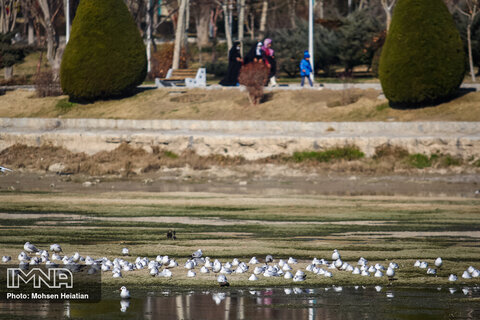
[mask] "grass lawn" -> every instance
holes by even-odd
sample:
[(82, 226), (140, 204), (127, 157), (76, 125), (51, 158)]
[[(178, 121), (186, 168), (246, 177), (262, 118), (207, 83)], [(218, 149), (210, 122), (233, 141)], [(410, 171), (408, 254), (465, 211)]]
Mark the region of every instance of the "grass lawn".
[[(144, 287), (159, 285), (168, 286), (216, 286), (215, 274), (201, 274), (197, 269), (197, 278), (187, 278), (183, 264), (192, 252), (201, 247), (206, 256), (226, 262), (237, 256), (242, 261), (248, 262), (252, 256), (257, 256), (261, 262), (268, 253), (278, 259), (287, 259), (291, 256), (299, 259), (299, 264), (292, 266), (294, 271), (305, 267), (313, 257), (331, 259), (332, 250), (336, 248), (341, 252), (343, 260), (354, 265), (362, 255), (371, 264), (380, 263), (387, 266), (390, 261), (396, 261), (400, 266), (394, 281), (382, 278), (356, 276), (344, 271), (333, 270), (334, 278), (327, 278), (307, 272), (307, 279), (302, 285), (338, 284), (365, 285), (377, 284), (388, 285), (446, 285), (449, 273), (456, 273), (459, 277), (458, 284), (479, 285), (479, 278), (461, 279), (461, 275), (468, 266), (480, 267), (480, 249), (477, 245), (480, 237), (480, 200), (471, 198), (425, 198), (368, 196), (354, 197), (273, 195), (269, 196), (231, 195), (212, 193), (102, 193), (98, 194), (2, 192), (0, 196), (0, 227), (3, 232), (0, 242), (0, 254), (12, 256), (14, 261), (28, 240), (41, 248), (46, 248), (52, 243), (59, 243), (68, 256), (77, 251), (84, 256), (116, 258), (120, 256), (122, 247), (129, 247), (131, 256), (126, 259), (133, 262), (137, 256), (153, 259), (158, 255), (168, 255), (179, 261), (179, 267), (172, 269), (174, 276), (170, 279), (149, 277), (147, 270), (124, 272), (123, 279), (113, 279), (110, 273), (103, 273), (102, 282), (108, 286), (124, 285)], [(426, 270), (412, 267), (416, 259), (425, 260), (431, 266), (438, 255), (444, 259), (444, 265), (438, 272), (438, 276), (426, 276)], [(247, 280), (253, 269), (253, 265), (246, 274), (228, 276), (232, 286), (248, 286), (253, 284)], [(291, 280), (260, 277), (255, 286), (289, 285)], [(178, 241), (166, 240), (165, 233), (171, 228), (177, 231)]]
[(265, 102), (256, 106), (250, 106), (247, 93), (232, 89), (214, 90), (205, 90), (199, 89), (184, 91), (177, 89), (159, 89), (157, 90), (147, 90), (130, 97), (118, 100), (99, 101), (89, 104), (77, 104), (69, 102), (66, 96), (57, 97), (37, 98), (34, 92), (22, 90), (11, 91), (0, 97), (0, 117), (46, 117), (131, 119), (188, 119), (211, 120), (258, 120), (281, 121), (474, 121), (480, 121), (480, 93), (475, 92), (469, 93), (452, 101), (433, 107), (405, 110), (391, 109), (386, 100), (378, 99), (379, 92), (373, 89), (367, 90), (354, 89), (343, 91), (322, 90), (318, 91), (279, 91), (267, 93)]

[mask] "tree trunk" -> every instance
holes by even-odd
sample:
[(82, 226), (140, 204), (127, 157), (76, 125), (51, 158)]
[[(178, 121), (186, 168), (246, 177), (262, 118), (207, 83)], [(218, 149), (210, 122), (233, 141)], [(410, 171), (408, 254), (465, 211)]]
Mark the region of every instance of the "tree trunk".
[[(288, 0), (288, 5), (289, 17), (291, 28), (296, 28), (296, 6), (296, 0)], [(324, 0), (320, 0), (321, 4), (323, 1)]]
[(16, 3), (12, 3), (11, 8), (11, 10), (10, 14), (11, 20), (10, 30), (8, 31), (12, 32), (15, 30), (17, 17), (18, 12)]
[(28, 25), (28, 45), (34, 45), (35, 41), (34, 30), (33, 21), (30, 19), (29, 18)]
[(146, 25), (147, 29), (146, 32), (147, 44), (146, 48), (147, 64), (147, 72), (150, 73), (151, 69), (151, 53), (152, 33), (152, 5), (151, 0), (145, 0), (147, 1), (146, 20)]
[(259, 34), (260, 39), (264, 39), (263, 38), (265, 35), (266, 26), (267, 20), (268, 6), (268, 2), (267, 0), (263, 0), (262, 10), (261, 15), (260, 25)]
[(231, 27), (229, 21), (228, 7), (225, 0), (225, 1), (222, 2), (222, 7), (224, 18), (225, 31), (228, 49), (228, 51), (232, 48), (233, 44), (232, 42)]
[(251, 13), (250, 16), (250, 36), (251, 40), (254, 40), (255, 38), (255, 22), (254, 18), (255, 18), (253, 13)]
[(205, 5), (199, 4), (196, 11), (195, 18), (196, 29), (197, 37), (197, 46), (202, 47), (208, 46), (209, 42), (209, 27), (210, 13), (211, 9), (209, 5)]
[(13, 66), (8, 66), (10, 67), (5, 67), (4, 70), (4, 74), (5, 80), (10, 80), (13, 76)]
[(388, 33), (391, 22), (392, 16), (391, 10), (387, 9), (389, 10), (386, 10), (386, 29), (387, 33)]
[(238, 18), (238, 39), (242, 44), (243, 42), (244, 35), (245, 15), (245, 0), (240, 0), (239, 5), (240, 5), (239, 9)]
[(6, 23), (5, 8), (5, 4), (3, 0), (0, 0), (0, 33), (6, 33)]
[(51, 20), (51, 15), (49, 6), (47, 0), (38, 0), (39, 3), (44, 16), (45, 25), (47, 42), (47, 59), (52, 67), (54, 63), (55, 55), (57, 44), (55, 37), (55, 32), (53, 24)]
[(470, 22), (467, 27), (467, 38), (468, 50), (469, 62), (471, 77), (473, 82), (476, 82), (475, 74), (474, 70), (473, 59), (472, 49), (471, 38), (471, 28), (472, 24)]
[(176, 29), (175, 39), (174, 46), (174, 52), (172, 65), (172, 69), (178, 69), (179, 67), (181, 49), (183, 37), (183, 35), (185, 27), (185, 15), (186, 1), (188, 0), (180, 0), (180, 5), (178, 13), (178, 19)]

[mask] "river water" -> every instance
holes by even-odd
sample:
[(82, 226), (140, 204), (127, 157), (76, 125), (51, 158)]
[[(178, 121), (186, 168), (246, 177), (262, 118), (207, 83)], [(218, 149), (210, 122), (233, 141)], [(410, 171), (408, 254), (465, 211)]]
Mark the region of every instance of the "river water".
[(0, 302), (0, 318), (36, 318), (53, 319), (57, 318), (108, 319), (245, 319), (318, 319), (326, 320), (351, 319), (480, 319), (480, 287), (401, 288), (355, 287), (287, 288), (261, 289), (214, 289), (207, 291), (175, 291), (170, 290), (150, 291), (130, 289), (132, 299), (122, 300), (115, 294), (110, 293), (97, 303), (58, 303), (38, 302), (34, 304), (24, 303), (10, 303)]

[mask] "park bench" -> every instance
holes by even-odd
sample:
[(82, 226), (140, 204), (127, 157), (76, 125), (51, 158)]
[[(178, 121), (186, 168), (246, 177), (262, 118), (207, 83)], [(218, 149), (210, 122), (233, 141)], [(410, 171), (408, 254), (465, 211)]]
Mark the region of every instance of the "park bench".
[(206, 68), (200, 68), (198, 69), (169, 69), (165, 78), (162, 79), (158, 78), (155, 79), (155, 82), (158, 88), (165, 87), (183, 86), (188, 87), (206, 87)]

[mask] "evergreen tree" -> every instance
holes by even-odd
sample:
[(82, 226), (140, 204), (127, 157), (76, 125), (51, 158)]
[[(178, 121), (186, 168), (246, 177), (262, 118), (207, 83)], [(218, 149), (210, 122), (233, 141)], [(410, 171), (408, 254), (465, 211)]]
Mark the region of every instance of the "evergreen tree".
[(399, 0), (393, 14), (392, 21), (382, 53), (380, 62), (379, 73), (384, 93), (392, 105), (403, 107), (415, 107), (437, 103), (451, 96), (456, 92), (464, 77), (465, 69), (465, 55), (462, 42), (451, 15), (442, 0)]
[(72, 27), (71, 37), (63, 56), (60, 75), (62, 88), (65, 93), (69, 95), (71, 99), (89, 101), (121, 96), (130, 94), (145, 78), (147, 65), (145, 47), (135, 23), (126, 6), (122, 0), (81, 0)]
[[(289, 77), (295, 77), (299, 72), (299, 64), (303, 57), (304, 50), (308, 50), (308, 24), (304, 21), (297, 21), (294, 29), (290, 28), (280, 29), (269, 33), (268, 36), (274, 40), (275, 55), (279, 65), (279, 69), (285, 72)], [(330, 66), (338, 62), (337, 56), (338, 50), (338, 39), (337, 32), (328, 29), (320, 25), (315, 25), (314, 32), (314, 65), (316, 71), (322, 69), (327, 73), (329, 73)]]
[(370, 65), (375, 53), (373, 49), (374, 39), (376, 35), (380, 32), (380, 23), (367, 12), (364, 10), (357, 10), (349, 15), (343, 20), (343, 24), (339, 30), (340, 34), (339, 53), (339, 60), (345, 68), (345, 72), (350, 73), (352, 72), (354, 67), (360, 65)]

